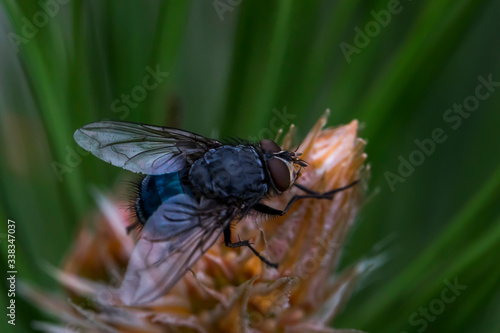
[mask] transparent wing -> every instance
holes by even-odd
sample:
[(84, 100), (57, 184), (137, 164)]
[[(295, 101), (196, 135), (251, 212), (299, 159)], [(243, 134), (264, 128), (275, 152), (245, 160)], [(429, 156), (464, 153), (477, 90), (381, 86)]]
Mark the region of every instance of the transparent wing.
[(219, 141), (203, 137), (194, 133), (173, 128), (134, 123), (106, 121), (102, 121), (86, 125), (74, 133), (74, 139), (81, 147), (101, 159), (116, 166), (135, 172), (154, 175), (179, 171), (188, 163), (192, 163), (210, 149), (222, 145)]
[(120, 288), (121, 298), (126, 305), (136, 305), (150, 302), (163, 295), (170, 290), (214, 243), (231, 220), (229, 217), (221, 218), (220, 214), (204, 215), (200, 216), (200, 209), (204, 208), (199, 205), (189, 195), (181, 194), (173, 197), (168, 200), (149, 218), (144, 227), (143, 232), (131, 256), (124, 279)]

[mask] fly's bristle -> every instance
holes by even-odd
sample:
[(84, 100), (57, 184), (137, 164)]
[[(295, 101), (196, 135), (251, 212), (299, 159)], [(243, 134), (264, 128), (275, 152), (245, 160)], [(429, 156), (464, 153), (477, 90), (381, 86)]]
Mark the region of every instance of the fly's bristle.
[(145, 176), (141, 176), (136, 179), (125, 181), (125, 186), (127, 187), (126, 194), (126, 201), (127, 203), (126, 210), (129, 214), (129, 220), (133, 222), (127, 227), (127, 234), (129, 234), (136, 231), (139, 232), (142, 230), (142, 224), (137, 214), (136, 205), (137, 200), (139, 195), (141, 191), (142, 182)]
[(140, 194), (139, 193), (141, 189), (142, 181), (145, 178), (141, 176), (141, 177), (134, 180), (130, 180), (124, 181), (125, 186), (127, 189), (128, 196), (132, 195), (136, 196)]
[(129, 220), (133, 222), (132, 223), (126, 227), (127, 234), (134, 232), (140, 233), (142, 230), (143, 225), (142, 225), (135, 209), (135, 203), (134, 206), (129, 206), (128, 211), (129, 209)]
[(293, 163), (295, 163), (303, 167), (307, 167), (308, 165), (309, 164), (305, 161), (301, 159), (298, 159), (298, 160)]
[(227, 145), (231, 145), (235, 146), (240, 145), (245, 145), (254, 146), (254, 142), (244, 139), (237, 137), (225, 137), (221, 140), (223, 144)]
[(140, 220), (137, 220), (131, 224), (126, 228), (127, 234), (129, 234), (133, 232), (138, 232), (138, 233), (142, 231), (143, 225), (138, 221)]

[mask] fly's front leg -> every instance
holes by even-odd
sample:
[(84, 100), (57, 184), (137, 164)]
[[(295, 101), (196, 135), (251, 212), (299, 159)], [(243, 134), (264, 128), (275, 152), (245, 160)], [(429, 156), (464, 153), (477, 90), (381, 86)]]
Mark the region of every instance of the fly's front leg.
[(359, 183), (359, 179), (347, 185), (327, 192), (323, 193), (316, 192), (311, 190), (303, 185), (297, 183), (293, 184), (298, 188), (307, 193), (312, 197), (321, 199), (322, 198), (328, 198), (332, 199), (334, 194), (340, 192), (349, 188), (352, 187), (358, 183)]
[(227, 247), (234, 248), (243, 247), (247, 247), (263, 262), (269, 266), (274, 268), (278, 268), (278, 264), (270, 262), (265, 258), (254, 248), (252, 246), (248, 240), (233, 242), (231, 240), (231, 229), (229, 224), (224, 230), (224, 242)]
[(285, 215), (289, 209), (293, 206), (294, 203), (301, 199), (310, 198), (321, 199), (325, 199), (332, 200), (334, 195), (335, 194), (342, 191), (347, 189), (357, 184), (360, 180), (357, 180), (345, 186), (323, 193), (319, 193), (311, 190), (304, 186), (300, 184), (296, 183), (294, 185), (303, 191), (307, 193), (307, 195), (296, 195), (292, 197), (283, 210), (276, 209), (261, 203), (256, 204), (253, 209), (257, 211), (268, 215), (281, 216)]

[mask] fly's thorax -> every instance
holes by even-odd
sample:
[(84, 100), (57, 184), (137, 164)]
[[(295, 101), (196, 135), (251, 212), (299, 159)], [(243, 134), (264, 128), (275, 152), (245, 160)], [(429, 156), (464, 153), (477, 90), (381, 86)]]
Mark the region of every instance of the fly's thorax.
[(221, 147), (209, 150), (206, 154), (192, 165), (189, 174), (189, 179), (192, 185), (203, 195), (209, 198), (224, 199), (233, 199), (247, 201), (254, 201), (263, 197), (267, 194), (268, 188), (266, 182), (266, 175), (261, 159), (253, 146), (249, 145), (240, 145), (234, 146), (226, 145)]

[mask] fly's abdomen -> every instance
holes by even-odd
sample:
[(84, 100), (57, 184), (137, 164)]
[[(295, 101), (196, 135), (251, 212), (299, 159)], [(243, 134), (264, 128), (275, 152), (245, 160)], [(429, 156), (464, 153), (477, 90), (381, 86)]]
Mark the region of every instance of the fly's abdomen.
[(190, 181), (195, 187), (199, 191), (208, 198), (235, 198), (243, 200), (255, 199), (264, 196), (267, 192), (267, 187), (263, 165), (258, 155), (252, 146), (239, 145), (237, 146), (223, 146), (209, 151), (192, 165), (189, 174)]
[(136, 213), (140, 223), (144, 225), (149, 217), (153, 214), (164, 201), (175, 195), (184, 193), (180, 182), (178, 172), (160, 175), (149, 175), (145, 177), (139, 185), (138, 194), (135, 207)]

